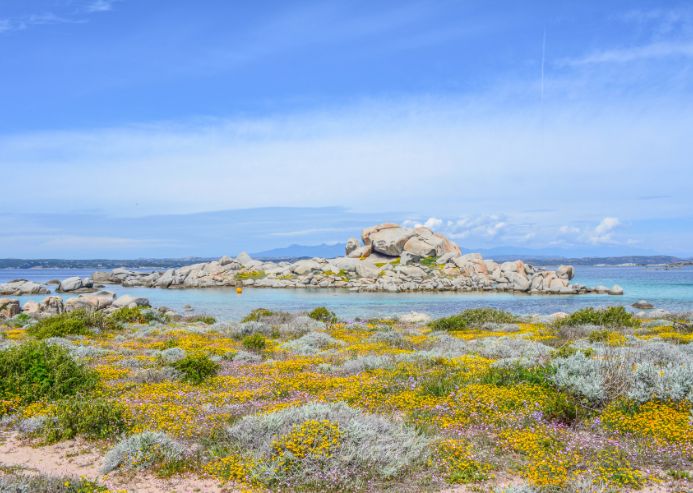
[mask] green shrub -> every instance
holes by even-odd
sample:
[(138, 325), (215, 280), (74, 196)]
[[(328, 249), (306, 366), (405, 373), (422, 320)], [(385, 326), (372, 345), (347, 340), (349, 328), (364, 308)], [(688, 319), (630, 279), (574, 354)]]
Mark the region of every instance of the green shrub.
[(246, 336), (242, 339), (242, 343), (245, 348), (252, 351), (259, 352), (265, 349), (266, 345), (266, 341), (264, 337), (259, 333), (256, 333)]
[(610, 331), (606, 329), (601, 330), (596, 330), (591, 332), (588, 336), (588, 341), (594, 343), (602, 342), (607, 342), (609, 339)]
[(241, 322), (258, 321), (262, 318), (272, 316), (273, 312), (267, 309), (263, 308), (258, 308), (253, 310), (241, 320)]
[(310, 318), (330, 324), (336, 322), (337, 318), (335, 314), (325, 307), (321, 306), (314, 309), (308, 315)]
[(591, 348), (581, 349), (576, 348), (570, 344), (565, 344), (551, 352), (551, 358), (567, 358), (579, 352), (583, 353), (586, 357), (591, 357), (595, 351)]
[(624, 307), (618, 306), (599, 309), (595, 309), (591, 307), (578, 310), (570, 315), (555, 322), (556, 327), (587, 325), (594, 325), (606, 327), (638, 327), (641, 322), (630, 313), (626, 311)]
[(48, 442), (54, 442), (66, 439), (72, 439), (78, 435), (94, 439), (103, 439), (118, 435), (127, 430), (127, 408), (122, 404), (105, 398), (79, 398), (75, 399), (63, 399), (56, 403), (56, 412), (43, 431), (44, 436)]
[(528, 383), (545, 386), (551, 386), (551, 376), (555, 373), (555, 369), (550, 366), (538, 366), (527, 368), (520, 365), (507, 366), (492, 367), (480, 377), (480, 383), (489, 384), (500, 386), (513, 386), (522, 383)]
[(258, 270), (251, 270), (253, 271), (240, 272), (235, 275), (235, 279), (240, 281), (245, 280), (251, 279), (255, 280), (264, 278), (266, 275), (264, 271)]
[(208, 378), (217, 374), (220, 368), (219, 364), (211, 360), (207, 355), (201, 354), (191, 354), (176, 362), (170, 365), (182, 373), (182, 379), (187, 382), (195, 384), (199, 384)]
[(44, 399), (49, 400), (71, 396), (81, 391), (87, 391), (94, 388), (98, 380), (97, 374), (72, 358), (67, 349), (57, 345), (52, 345), (37, 341), (30, 341), (0, 351), (0, 399), (18, 398), (25, 404)]
[(445, 397), (456, 391), (461, 386), (466, 382), (464, 376), (458, 373), (447, 371), (441, 371), (425, 376), (420, 383), (420, 392), (425, 395), (431, 395), (437, 397)]
[(86, 335), (91, 333), (93, 329), (104, 330), (118, 330), (122, 328), (117, 321), (105, 316), (99, 312), (92, 312), (84, 310), (73, 311), (51, 316), (43, 319), (32, 325), (27, 328), (27, 333), (39, 339), (43, 339), (53, 337), (64, 337), (70, 335)]
[(17, 328), (18, 327), (23, 327), (27, 325), (31, 321), (31, 317), (25, 313), (21, 313), (8, 320), (7, 323), (9, 326)]
[(110, 315), (110, 319), (116, 322), (127, 323), (138, 323), (142, 324), (152, 322), (150, 321), (156, 320), (156, 316), (149, 310), (144, 310), (140, 307), (121, 307)]
[(419, 263), (422, 265), (426, 266), (431, 267), (436, 265), (437, 257), (435, 256), (429, 256), (422, 258)]
[(216, 318), (212, 316), (208, 315), (201, 314), (199, 315), (192, 315), (184, 317), (183, 321), (191, 323), (203, 323), (207, 325), (212, 325), (216, 323)]
[(511, 313), (493, 308), (475, 308), (465, 310), (459, 314), (438, 319), (431, 323), (432, 329), (441, 331), (462, 330), (469, 328), (475, 328), (485, 323), (511, 323), (515, 321), (515, 317)]

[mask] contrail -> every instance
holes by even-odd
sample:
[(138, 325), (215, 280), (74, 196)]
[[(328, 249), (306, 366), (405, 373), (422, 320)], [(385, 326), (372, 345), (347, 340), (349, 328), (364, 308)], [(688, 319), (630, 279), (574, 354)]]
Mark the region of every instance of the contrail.
[(542, 47), (541, 70), (541, 84), (540, 101), (543, 102), (544, 90), (544, 71), (545, 59), (546, 37), (546, 28), (543, 32)]

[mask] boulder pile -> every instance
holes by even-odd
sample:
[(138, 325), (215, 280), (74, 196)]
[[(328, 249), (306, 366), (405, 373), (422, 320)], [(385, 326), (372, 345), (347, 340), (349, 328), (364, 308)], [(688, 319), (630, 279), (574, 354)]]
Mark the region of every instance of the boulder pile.
[(18, 314), (23, 313), (35, 318), (39, 318), (82, 309), (89, 311), (103, 311), (109, 312), (125, 307), (150, 307), (150, 302), (145, 298), (138, 298), (128, 295), (117, 296), (113, 293), (105, 291), (101, 291), (93, 293), (84, 294), (65, 300), (58, 296), (49, 296), (40, 301), (26, 301), (22, 307), (17, 299), (0, 298), (0, 318), (11, 318)]
[[(381, 224), (363, 230), (361, 239), (351, 238), (345, 244), (345, 256), (330, 259), (316, 258), (287, 262), (257, 261), (244, 252), (234, 258), (224, 256), (218, 260), (164, 271), (145, 273), (120, 268), (107, 272), (95, 272), (92, 277), (93, 283), (114, 283), (129, 287), (192, 288), (231, 286), (248, 286), (278, 288), (344, 288), (354, 291), (380, 291), (395, 292), (418, 291), (506, 291), (533, 294), (576, 294), (594, 292), (592, 288), (570, 283), (574, 273), (573, 266), (561, 266), (556, 271), (545, 270), (517, 261), (499, 263), (484, 258), (478, 253), (462, 254), (459, 246), (444, 236), (425, 227), (407, 228), (394, 224)], [(605, 291), (611, 294), (622, 294), (622, 289)]]

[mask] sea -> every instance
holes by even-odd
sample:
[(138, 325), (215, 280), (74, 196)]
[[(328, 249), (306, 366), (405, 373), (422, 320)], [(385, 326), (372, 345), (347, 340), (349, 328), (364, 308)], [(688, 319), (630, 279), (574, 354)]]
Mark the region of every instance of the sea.
[[(219, 320), (236, 321), (253, 309), (261, 307), (269, 309), (295, 312), (309, 310), (318, 306), (326, 306), (343, 319), (350, 320), (358, 318), (387, 317), (414, 311), (423, 312), (435, 317), (446, 316), (470, 308), (487, 306), (503, 309), (518, 314), (548, 314), (560, 311), (571, 312), (581, 308), (620, 305), (628, 307), (642, 298), (657, 307), (671, 312), (693, 312), (693, 266), (671, 269), (654, 266), (576, 266), (576, 275), (572, 282), (590, 286), (619, 284), (625, 291), (623, 297), (601, 294), (571, 295), (535, 295), (500, 293), (458, 293), (448, 292), (426, 293), (361, 293), (338, 289), (294, 289), (244, 288), (242, 294), (237, 294), (234, 288), (181, 289), (128, 288), (117, 285), (106, 285), (105, 290), (121, 295), (125, 294), (148, 298), (153, 307), (165, 306), (181, 313), (191, 306), (193, 313), (210, 314)], [(63, 279), (74, 276), (89, 277), (93, 270), (79, 269), (0, 269), (0, 283), (15, 279), (25, 279), (43, 283), (53, 279)], [(46, 295), (18, 297), (22, 302), (43, 299)]]

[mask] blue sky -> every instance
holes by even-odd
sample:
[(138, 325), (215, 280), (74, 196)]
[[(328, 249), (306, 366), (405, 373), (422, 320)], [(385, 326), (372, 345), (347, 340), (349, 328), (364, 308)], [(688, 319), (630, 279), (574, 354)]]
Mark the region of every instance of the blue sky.
[(655, 253), (693, 256), (693, 133), (693, 8), (689, 2), (644, 1), (524, 2), (441, 1), (437, 2), (277, 2), (86, 0), (5, 0), (0, 3), (0, 167), (0, 257), (107, 257), (217, 255), (289, 245), (342, 241), (365, 225), (383, 220), (428, 224), (469, 248), (509, 247), (582, 254)]

